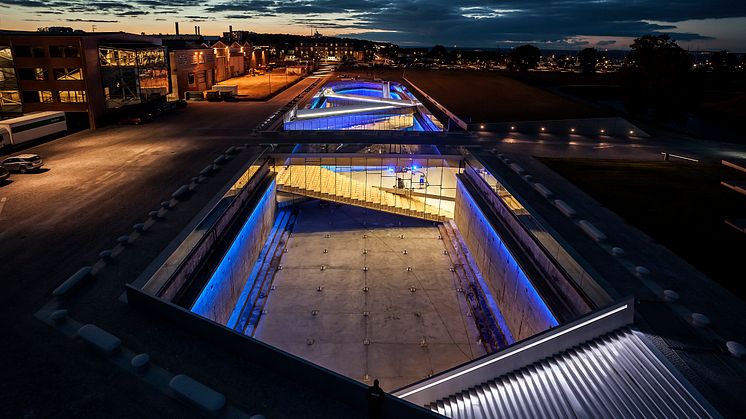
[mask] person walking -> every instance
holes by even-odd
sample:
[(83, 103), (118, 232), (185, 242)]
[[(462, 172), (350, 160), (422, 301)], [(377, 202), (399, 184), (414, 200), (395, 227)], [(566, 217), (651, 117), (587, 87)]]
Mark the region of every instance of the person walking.
[(372, 419), (378, 419), (382, 418), (382, 406), (385, 399), (385, 393), (379, 385), (379, 380), (375, 379), (372, 386), (370, 386), (366, 392), (366, 398), (368, 403), (369, 413), (369, 417)]

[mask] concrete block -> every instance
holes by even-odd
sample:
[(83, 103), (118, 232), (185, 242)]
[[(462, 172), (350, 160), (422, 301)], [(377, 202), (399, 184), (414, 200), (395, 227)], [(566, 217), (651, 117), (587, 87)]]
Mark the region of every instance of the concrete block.
[(216, 412), (225, 406), (226, 400), (224, 395), (210, 388), (186, 375), (180, 374), (172, 378), (169, 384), (170, 388), (180, 396), (187, 401), (209, 412)]
[(58, 324), (62, 322), (66, 319), (68, 311), (64, 309), (58, 309), (60, 310), (56, 310), (50, 314), (49, 319), (51, 321), (56, 324)]
[(65, 294), (78, 285), (78, 284), (91, 277), (91, 266), (86, 266), (81, 268), (75, 273), (54, 290), (52, 294), (54, 296), (60, 296)]
[(135, 231), (142, 232), (146, 230), (145, 224), (143, 223), (138, 223), (133, 225), (133, 228)]
[(554, 195), (553, 194), (547, 187), (540, 183), (535, 183), (532, 185), (535, 190), (545, 198), (549, 198)]
[(130, 240), (130, 237), (127, 235), (122, 235), (116, 239), (117, 243), (124, 245), (128, 244)]
[(226, 162), (226, 159), (224, 155), (220, 155), (214, 160), (214, 164), (217, 165), (218, 165), (222, 164)]
[(525, 173), (525, 169), (521, 166), (516, 163), (513, 163), (509, 164), (509, 166), (513, 171), (520, 175), (522, 175)]
[(637, 276), (642, 277), (648, 277), (650, 274), (650, 270), (647, 268), (643, 266), (636, 266), (635, 269)]
[(148, 366), (150, 362), (150, 358), (149, 354), (145, 353), (140, 353), (132, 358), (131, 363), (132, 367), (137, 370), (143, 370)]
[(623, 256), (625, 253), (624, 249), (619, 247), (613, 247), (611, 250), (613, 255), (619, 257)]
[(669, 303), (677, 301), (679, 298), (679, 294), (676, 292), (672, 290), (664, 290), (663, 293), (663, 297), (664, 301), (669, 302)]
[(230, 146), (227, 150), (226, 148), (225, 154), (235, 154), (239, 152), (241, 150), (234, 146)]
[(573, 208), (564, 201), (558, 199), (554, 201), (555, 206), (566, 216), (570, 218), (574, 217), (577, 213)]
[(598, 242), (606, 241), (607, 236), (597, 228), (591, 223), (586, 220), (580, 220), (578, 223), (581, 229), (589, 236), (594, 240)]
[(214, 171), (213, 166), (214, 165), (209, 165), (200, 171), (199, 174), (202, 176), (208, 176)]
[(727, 342), (726, 343), (726, 347), (729, 352), (732, 355), (737, 358), (739, 358), (745, 355), (746, 353), (746, 347), (742, 344), (738, 342), (734, 341), (729, 341)]
[(112, 251), (107, 249), (108, 250), (104, 250), (99, 253), (98, 256), (101, 259), (108, 260), (112, 258)]
[(92, 324), (87, 324), (78, 329), (78, 336), (85, 341), (96, 348), (104, 352), (110, 353), (118, 349), (121, 344), (121, 340), (117, 337), (102, 329)]
[(710, 324), (710, 320), (706, 315), (699, 313), (693, 313), (691, 316), (693, 324), (698, 327), (705, 327), (709, 325)]
[(184, 197), (188, 194), (189, 190), (189, 185), (183, 185), (177, 189), (174, 193), (172, 193), (171, 197), (175, 199), (180, 199)]

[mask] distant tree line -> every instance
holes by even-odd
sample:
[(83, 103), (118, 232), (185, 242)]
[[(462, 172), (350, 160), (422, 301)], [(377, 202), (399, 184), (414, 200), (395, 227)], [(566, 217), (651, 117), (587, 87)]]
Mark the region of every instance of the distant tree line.
[[(714, 52), (705, 63), (695, 65), (693, 56), (681, 47), (667, 35), (645, 35), (635, 39), (627, 56), (620, 74), (620, 82), (624, 97), (626, 110), (631, 113), (650, 116), (653, 120), (663, 121), (672, 120), (680, 124), (686, 122), (686, 113), (696, 108), (702, 92), (703, 74), (711, 75), (711, 83), (722, 84), (738, 74), (743, 78), (746, 73), (746, 56), (741, 56), (725, 51)], [(539, 49), (531, 45), (524, 45), (511, 50), (508, 56), (508, 68), (514, 71), (525, 71), (537, 67), (540, 57)], [(585, 74), (595, 73), (604, 56), (594, 48), (585, 48), (578, 53), (577, 58), (578, 67)]]

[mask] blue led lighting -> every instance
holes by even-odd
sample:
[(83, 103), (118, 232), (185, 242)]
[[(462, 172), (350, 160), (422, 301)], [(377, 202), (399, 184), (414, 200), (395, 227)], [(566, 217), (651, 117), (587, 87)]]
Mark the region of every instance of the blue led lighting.
[(202, 316), (210, 318), (208, 315), (212, 307), (219, 305), (225, 305), (227, 301), (221, 301), (222, 292), (226, 286), (231, 286), (229, 282), (233, 272), (234, 265), (245, 258), (248, 250), (254, 244), (246, 238), (248, 238), (265, 212), (266, 205), (275, 205), (275, 201), (270, 199), (273, 195), (276, 186), (273, 181), (265, 193), (257, 203), (249, 217), (247, 218), (238, 234), (214, 271), (210, 279), (191, 308), (191, 311)]
[[(505, 245), (498, 233), (494, 229), (479, 206), (475, 202), (470, 194), (459, 181), (459, 187), (463, 195), (467, 198), (470, 205), (475, 208), (479, 216), (478, 220), (482, 225), (486, 226), (492, 238), (492, 244), (500, 253), (502, 259), (508, 261), (508, 269), (505, 271), (516, 271), (517, 275), (517, 279), (520, 287), (526, 290), (528, 299), (532, 308), (537, 311), (542, 318), (552, 327), (557, 326), (559, 323), (537, 291), (527, 276), (510, 251)], [(507, 327), (504, 323), (500, 327)], [(488, 300), (493, 300), (491, 295)], [(496, 306), (491, 308), (496, 310)], [(501, 315), (498, 320), (502, 320)], [(498, 321), (502, 323), (505, 321)]]

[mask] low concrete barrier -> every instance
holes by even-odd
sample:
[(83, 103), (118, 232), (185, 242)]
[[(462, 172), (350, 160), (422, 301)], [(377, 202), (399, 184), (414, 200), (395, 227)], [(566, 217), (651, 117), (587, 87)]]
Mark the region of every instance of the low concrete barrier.
[(175, 192), (171, 194), (171, 197), (175, 199), (180, 199), (185, 196), (189, 191), (189, 185), (182, 185), (182, 186), (178, 188)]
[(581, 229), (589, 236), (594, 240), (598, 242), (606, 241), (607, 236), (592, 224), (586, 220), (580, 220), (578, 223)]
[(553, 196), (553, 193), (546, 187), (543, 184), (539, 183), (535, 183), (532, 185), (535, 190), (545, 198), (549, 198)]
[(524, 174), (525, 173), (525, 169), (523, 167), (516, 163), (513, 163), (509, 164), (509, 166), (513, 171), (520, 175)]
[(209, 412), (215, 412), (225, 407), (226, 399), (224, 395), (206, 386), (186, 375), (180, 374), (172, 378), (168, 386), (183, 399)]
[(205, 176), (207, 176), (211, 174), (214, 170), (214, 169), (213, 165), (208, 165), (210, 166), (207, 166), (200, 171), (200, 175)]
[(92, 324), (86, 324), (79, 329), (77, 334), (82, 339), (97, 349), (107, 353), (115, 352), (121, 345), (121, 340), (117, 337), (102, 329)]
[(85, 266), (72, 275), (52, 292), (52, 295), (57, 297), (65, 294), (78, 285), (78, 284), (91, 277), (92, 266)]
[(574, 217), (577, 214), (575, 210), (569, 205), (564, 201), (558, 199), (554, 201), (555, 206), (566, 216), (570, 218)]

